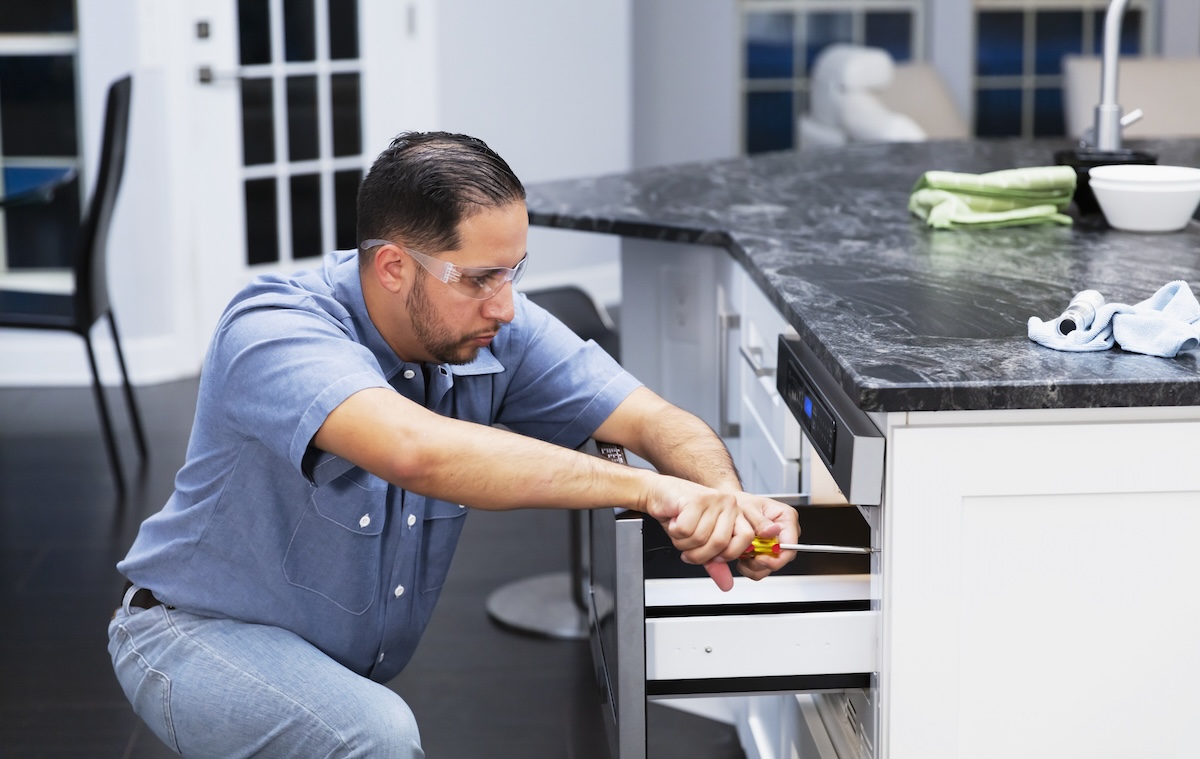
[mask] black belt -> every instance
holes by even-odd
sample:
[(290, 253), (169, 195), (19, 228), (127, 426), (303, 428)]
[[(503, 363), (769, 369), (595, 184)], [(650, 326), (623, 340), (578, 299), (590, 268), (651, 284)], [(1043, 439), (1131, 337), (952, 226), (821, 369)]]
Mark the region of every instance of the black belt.
[[(148, 589), (139, 587), (130, 600), (130, 606), (147, 610), (164, 604)], [(122, 591), (122, 599), (127, 591), (134, 586), (132, 582), (127, 580)], [(171, 606), (167, 606), (168, 610), (176, 608)]]

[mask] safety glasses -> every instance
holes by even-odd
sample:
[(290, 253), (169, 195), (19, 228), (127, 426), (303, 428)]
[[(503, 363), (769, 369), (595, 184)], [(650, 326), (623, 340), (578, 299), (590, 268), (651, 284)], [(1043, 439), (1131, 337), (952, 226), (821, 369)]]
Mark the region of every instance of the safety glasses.
[(515, 267), (464, 267), (426, 255), (406, 246), (386, 240), (378, 239), (367, 239), (360, 244), (361, 249), (366, 250), (387, 244), (396, 245), (414, 260), (433, 277), (449, 285), (456, 291), (473, 299), (486, 300), (494, 297), (507, 282), (517, 283), (523, 274), (527, 264), (527, 256), (522, 258)]

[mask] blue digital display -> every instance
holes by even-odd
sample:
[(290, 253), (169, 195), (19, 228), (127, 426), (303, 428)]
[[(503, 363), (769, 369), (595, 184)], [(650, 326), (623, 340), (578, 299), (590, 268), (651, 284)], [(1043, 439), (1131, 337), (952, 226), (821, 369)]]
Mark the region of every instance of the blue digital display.
[(803, 404), (803, 408), (804, 414), (807, 419), (811, 419), (813, 410), (813, 403), (811, 397), (805, 396)]

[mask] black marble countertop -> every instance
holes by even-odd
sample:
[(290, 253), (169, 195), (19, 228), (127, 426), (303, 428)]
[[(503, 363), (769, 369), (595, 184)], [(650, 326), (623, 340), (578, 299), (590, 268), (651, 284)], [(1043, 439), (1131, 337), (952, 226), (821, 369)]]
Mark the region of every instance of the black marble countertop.
[[(1053, 152), (1068, 146), (1060, 142), (975, 141), (853, 146), (839, 150), (770, 154), (529, 186), (528, 203), (531, 224), (726, 247), (755, 280), (860, 408), (869, 411), (1200, 405), (1200, 352), (1190, 351), (1169, 359), (1113, 350), (1091, 353), (1059, 352), (1028, 340), (1027, 318), (1053, 319), (1077, 291), (1096, 288), (1112, 303), (1137, 303), (1174, 279), (1200, 287), (1200, 222), (1193, 220), (1184, 231), (1160, 234), (1121, 233), (1085, 218), (1071, 227), (1048, 226), (976, 231), (931, 230), (906, 210), (912, 186), (925, 169), (974, 172), (1054, 164)], [(1133, 144), (1159, 154), (1159, 163), (1200, 167), (1200, 140)]]

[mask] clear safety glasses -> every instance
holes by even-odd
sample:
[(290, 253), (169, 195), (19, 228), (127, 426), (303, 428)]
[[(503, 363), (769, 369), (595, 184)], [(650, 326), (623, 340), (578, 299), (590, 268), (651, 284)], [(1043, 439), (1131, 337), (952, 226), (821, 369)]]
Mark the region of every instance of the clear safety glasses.
[(386, 240), (378, 239), (367, 239), (360, 244), (360, 249), (367, 250), (386, 244), (394, 244), (411, 257), (433, 277), (449, 285), (458, 292), (473, 299), (484, 300), (492, 298), (509, 282), (517, 283), (523, 274), (527, 264), (527, 256), (522, 258), (515, 267), (464, 267), (426, 255), (406, 246)]

